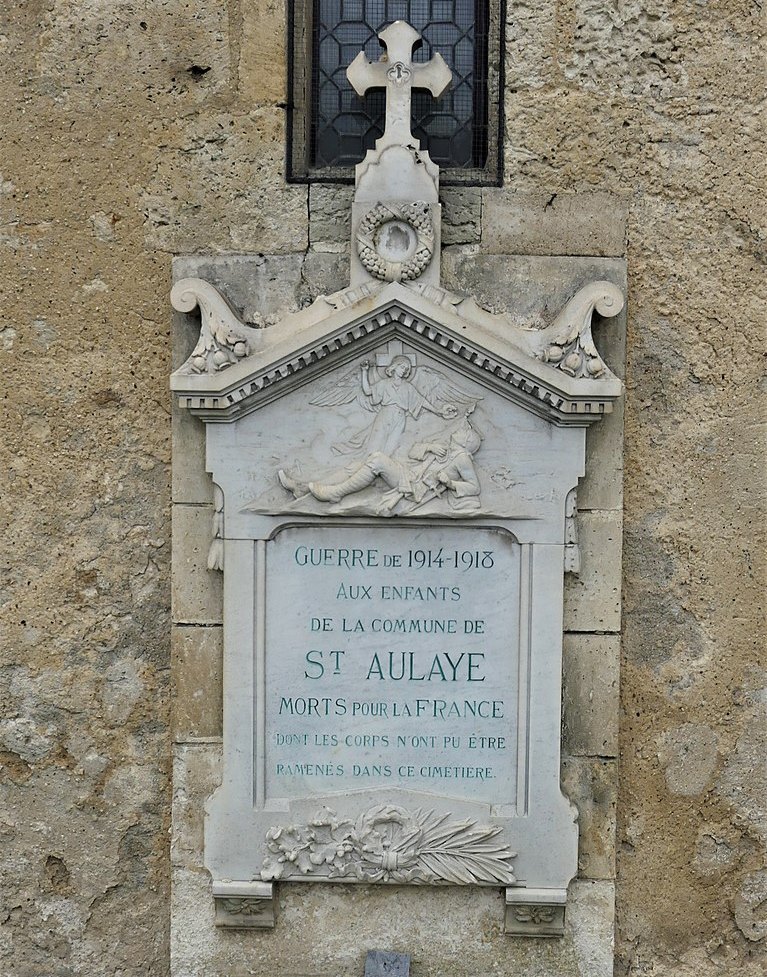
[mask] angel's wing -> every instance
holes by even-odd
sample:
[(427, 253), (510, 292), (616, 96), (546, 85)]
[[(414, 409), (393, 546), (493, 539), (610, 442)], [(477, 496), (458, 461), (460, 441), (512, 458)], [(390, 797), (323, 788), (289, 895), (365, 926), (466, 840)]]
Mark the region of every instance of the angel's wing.
[[(360, 368), (359, 365), (343, 375), (338, 379), (334, 379), (320, 387), (309, 402), (312, 406), (338, 406), (352, 402), (356, 400), (367, 410), (374, 410), (373, 406), (362, 390)], [(370, 368), (371, 382), (375, 380), (376, 376), (374, 368)]]
[(440, 411), (451, 405), (462, 410), (461, 413), (470, 412), (481, 398), (474, 395), (456, 384), (442, 373), (425, 366), (415, 368), (411, 377), (411, 381), (421, 395)]

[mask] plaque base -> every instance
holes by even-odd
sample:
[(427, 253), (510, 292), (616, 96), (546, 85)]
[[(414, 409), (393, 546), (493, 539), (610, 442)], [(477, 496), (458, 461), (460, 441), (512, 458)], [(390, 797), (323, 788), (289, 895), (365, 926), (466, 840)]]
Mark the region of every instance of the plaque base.
[(213, 891), (215, 906), (215, 923), (217, 927), (226, 928), (247, 929), (256, 928), (260, 929), (273, 928), (275, 924), (276, 909), (274, 887), (271, 883), (248, 881), (213, 881)]
[(564, 933), (567, 889), (508, 887), (506, 893), (505, 934), (512, 936), (539, 937), (562, 937)]

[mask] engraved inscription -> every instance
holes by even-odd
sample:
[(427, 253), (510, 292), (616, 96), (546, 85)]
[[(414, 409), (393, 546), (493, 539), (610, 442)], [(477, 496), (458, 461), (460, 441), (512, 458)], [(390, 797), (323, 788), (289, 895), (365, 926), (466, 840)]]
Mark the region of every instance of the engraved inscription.
[(516, 741), (519, 548), (503, 531), (442, 528), (348, 527), (286, 528), (270, 543), (267, 558), (266, 789), (267, 797), (296, 797), (375, 787), (398, 787), (497, 803), (514, 803), (516, 786)]

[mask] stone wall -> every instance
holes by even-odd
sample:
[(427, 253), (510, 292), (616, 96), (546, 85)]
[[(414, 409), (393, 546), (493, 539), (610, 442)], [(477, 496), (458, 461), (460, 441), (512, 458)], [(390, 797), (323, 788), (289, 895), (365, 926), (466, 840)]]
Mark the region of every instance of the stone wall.
[[(344, 272), (346, 191), (284, 184), (284, 8), (280, 2), (8, 0), (0, 16), (0, 43), (5, 65), (0, 163), (0, 334), (5, 384), (2, 694), (2, 893), (0, 973), (15, 977), (165, 977), (169, 970), (170, 662), (170, 284), (173, 253), (260, 253), (279, 306), (252, 310), (252, 322), (331, 287)], [(482, 290), (478, 269), (500, 255), (628, 258), (629, 303), (626, 382), (620, 766), (616, 793), (612, 732), (603, 748), (571, 722), (567, 733), (582, 751), (565, 784), (589, 777), (589, 795), (618, 805), (617, 976), (701, 977), (728, 972), (757, 977), (765, 964), (765, 677), (758, 667), (764, 623), (764, 473), (759, 451), (757, 358), (762, 338), (764, 225), (761, 198), (763, 63), (755, 47), (760, 11), (736, 0), (702, 5), (542, 1), (508, 4), (505, 188), (445, 193), (446, 278)], [(299, 973), (325, 976), (340, 964), (356, 973), (347, 935), (333, 932)], [(482, 931), (495, 909), (462, 894), (441, 894), (466, 924)], [(570, 659), (610, 699), (599, 648), (584, 640)], [(428, 963), (417, 977), (487, 973), (464, 959), (460, 925), (452, 948), (459, 965)], [(197, 655), (215, 664), (215, 628), (205, 650), (176, 635), (175, 663)], [(282, 920), (298, 942), (307, 917), (299, 892)], [(251, 957), (250, 971), (268, 973), (277, 942), (270, 934)], [(527, 944), (517, 964), (520, 973), (539, 974), (547, 958)], [(217, 711), (208, 699), (196, 738), (216, 737)], [(427, 931), (417, 898), (406, 893), (397, 910)], [(346, 910), (330, 891), (327, 920), (341, 926)], [(586, 898), (579, 904), (584, 932), (597, 913)], [(588, 967), (589, 939), (570, 952)], [(604, 871), (605, 848), (583, 871)], [(379, 935), (395, 939), (390, 920)]]

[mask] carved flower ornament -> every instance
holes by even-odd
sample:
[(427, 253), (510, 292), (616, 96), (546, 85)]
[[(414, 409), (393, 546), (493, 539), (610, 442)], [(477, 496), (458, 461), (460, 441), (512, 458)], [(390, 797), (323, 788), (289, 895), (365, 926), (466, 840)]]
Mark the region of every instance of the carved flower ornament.
[(557, 907), (549, 905), (536, 905), (519, 905), (514, 907), (514, 914), (517, 921), (524, 923), (530, 923), (536, 925), (543, 925), (553, 922)]
[(426, 203), (416, 202), (402, 205), (377, 204), (361, 220), (356, 233), (357, 250), (361, 263), (372, 276), (384, 281), (406, 281), (418, 278), (433, 258), (435, 240), (434, 227), (429, 207)]
[(260, 915), (264, 910), (263, 901), (245, 897), (238, 898), (234, 897), (221, 899), (220, 903), (225, 912), (231, 915), (236, 915), (253, 916)]
[(473, 821), (454, 821), (447, 815), (422, 810), (410, 811), (391, 805), (380, 805), (367, 810), (354, 821), (338, 819), (332, 810), (325, 808), (307, 825), (270, 828), (266, 835), (269, 854), (264, 860), (260, 877), (266, 881), (311, 874), (326, 878), (353, 877), (360, 881), (429, 884), (513, 884), (514, 878), (511, 862), (515, 855), (505, 843), (495, 840), (502, 830), (500, 826), (479, 826)]

